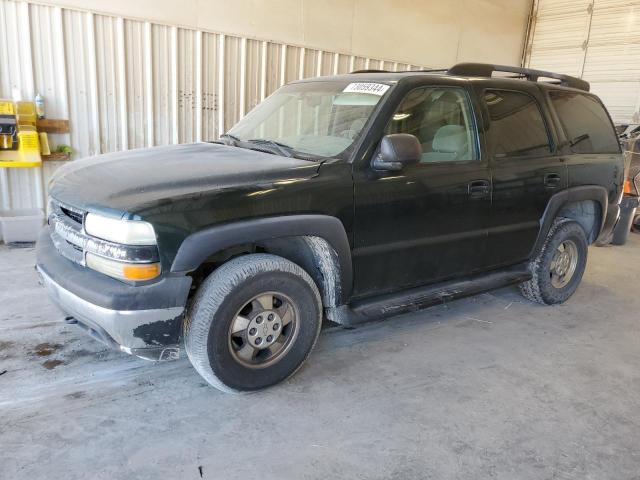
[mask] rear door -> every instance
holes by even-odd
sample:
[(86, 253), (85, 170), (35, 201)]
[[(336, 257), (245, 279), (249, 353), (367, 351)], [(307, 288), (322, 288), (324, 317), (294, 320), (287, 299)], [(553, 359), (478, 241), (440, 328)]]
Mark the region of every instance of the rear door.
[(490, 153), (493, 188), (493, 199), (489, 230), (487, 261), (493, 267), (512, 265), (527, 259), (536, 240), (540, 226), (540, 220), (551, 196), (567, 187), (567, 168), (557, 151), (550, 120), (542, 108), (543, 98), (539, 89), (534, 86), (526, 91), (497, 88), (482, 88), (479, 93), (487, 120), (487, 142)]
[(422, 161), (396, 172), (375, 171), (371, 165), (372, 158), (366, 158), (362, 165), (354, 165), (355, 221), (353, 260), (355, 274), (354, 293), (359, 296), (411, 287), (466, 274), (482, 269), (484, 261), (491, 199), (491, 182), (487, 160), (481, 157), (472, 97), (466, 88), (449, 86), (425, 86), (412, 89), (406, 93), (389, 119), (383, 134), (404, 133), (415, 135), (423, 146)]
[(598, 98), (590, 94), (565, 90), (549, 90), (549, 98), (561, 125), (566, 152), (565, 158), (569, 173), (569, 187), (585, 185), (601, 185), (609, 192), (609, 202), (616, 202), (622, 186), (622, 167), (620, 146), (612, 123), (606, 110)]

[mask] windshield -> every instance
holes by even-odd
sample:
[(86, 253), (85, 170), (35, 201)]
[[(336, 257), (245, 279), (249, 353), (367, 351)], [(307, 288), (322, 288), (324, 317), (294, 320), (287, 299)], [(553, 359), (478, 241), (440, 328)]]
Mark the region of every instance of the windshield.
[(226, 137), (235, 142), (236, 146), (254, 145), (260, 148), (269, 148), (281, 155), (286, 150), (290, 156), (305, 158), (336, 157), (349, 149), (359, 136), (377, 104), (388, 89), (390, 85), (368, 82), (321, 81), (292, 84), (282, 87), (260, 104), (229, 131)]

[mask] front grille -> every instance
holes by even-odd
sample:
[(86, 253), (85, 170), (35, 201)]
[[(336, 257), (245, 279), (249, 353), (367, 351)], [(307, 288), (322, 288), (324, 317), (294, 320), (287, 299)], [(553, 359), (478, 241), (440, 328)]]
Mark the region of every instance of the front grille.
[(61, 255), (72, 261), (84, 266), (84, 248), (86, 241), (86, 236), (82, 229), (84, 214), (81, 210), (62, 204), (51, 197), (50, 202), (49, 223), (51, 227), (51, 237), (56, 248)]
[(71, 210), (68, 208), (61, 206), (60, 207), (60, 211), (65, 215), (70, 218), (74, 221), (79, 224), (82, 224), (83, 220), (83, 214), (77, 211)]

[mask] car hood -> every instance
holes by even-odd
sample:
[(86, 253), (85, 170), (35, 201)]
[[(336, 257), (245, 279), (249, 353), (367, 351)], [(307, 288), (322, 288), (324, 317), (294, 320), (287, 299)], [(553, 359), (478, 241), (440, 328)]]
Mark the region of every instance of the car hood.
[(275, 181), (309, 178), (316, 174), (320, 164), (313, 162), (218, 144), (199, 143), (133, 150), (103, 155), (72, 162), (59, 169), (53, 177), (50, 187), (50, 195), (59, 201), (79, 209), (108, 212), (117, 215), (132, 215), (165, 199), (172, 199), (193, 195), (201, 195), (213, 190), (268, 185)]

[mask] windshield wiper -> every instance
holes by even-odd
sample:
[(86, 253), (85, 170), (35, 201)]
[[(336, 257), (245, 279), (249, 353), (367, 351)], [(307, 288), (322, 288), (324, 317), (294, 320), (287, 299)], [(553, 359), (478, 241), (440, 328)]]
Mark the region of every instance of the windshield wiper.
[(251, 139), (246, 141), (249, 143), (252, 143), (260, 145), (270, 146), (279, 152), (282, 156), (293, 157), (293, 147), (287, 145), (273, 140), (265, 139)]
[(569, 143), (570, 147), (572, 147), (585, 140), (589, 138), (590, 138), (589, 134), (584, 134), (572, 139)]
[[(313, 155), (308, 155), (297, 151), (292, 147), (283, 143), (274, 140), (264, 139), (257, 139), (243, 140), (232, 134), (225, 133), (219, 136), (220, 139), (227, 139), (231, 141), (230, 144), (235, 147), (253, 149), (274, 154), (279, 154), (291, 158), (293, 157), (309, 161), (317, 161), (320, 157)], [(251, 147), (255, 144), (255, 148)]]
[(272, 140), (264, 139), (257, 139), (243, 140), (232, 134), (227, 133), (220, 135), (220, 139), (229, 139), (232, 146), (251, 149), (251, 144), (262, 146), (270, 147), (269, 152), (271, 153), (278, 154), (289, 157), (293, 156), (292, 152), (293, 148), (287, 145)]
[(232, 141), (232, 145), (237, 146), (237, 144), (241, 142), (241, 139), (236, 136), (231, 134), (226, 133), (219, 136), (220, 139), (225, 138), (225, 139), (229, 139)]

